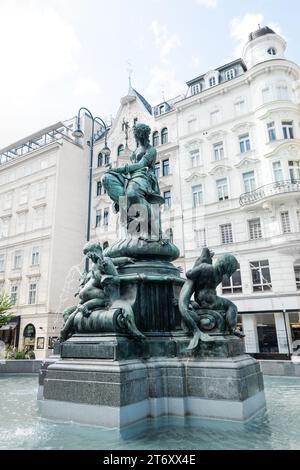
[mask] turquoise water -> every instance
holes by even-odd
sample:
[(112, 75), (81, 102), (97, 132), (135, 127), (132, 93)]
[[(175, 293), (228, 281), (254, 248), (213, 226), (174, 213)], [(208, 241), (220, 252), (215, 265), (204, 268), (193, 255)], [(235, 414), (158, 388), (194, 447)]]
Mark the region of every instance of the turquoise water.
[(265, 377), (265, 387), (267, 403), (267, 411), (261, 413), (249, 422), (244, 424), (196, 419), (164, 418), (132, 427), (121, 434), (114, 430), (107, 430), (95, 427), (85, 426), (72, 423), (56, 423), (44, 420), (38, 415), (36, 398), (37, 392), (37, 376), (18, 376), (0, 375), (0, 449), (104, 449), (108, 450), (117, 449), (193, 450), (212, 449), (300, 449), (300, 378)]

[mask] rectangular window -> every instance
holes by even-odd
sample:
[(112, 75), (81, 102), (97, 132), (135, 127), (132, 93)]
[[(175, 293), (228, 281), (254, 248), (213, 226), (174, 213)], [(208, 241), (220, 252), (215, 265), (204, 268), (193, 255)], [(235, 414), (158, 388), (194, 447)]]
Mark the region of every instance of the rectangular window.
[(211, 87), (216, 85), (216, 79), (215, 77), (211, 77), (209, 80), (209, 86)]
[(10, 297), (11, 302), (14, 306), (17, 302), (18, 290), (18, 285), (13, 285), (11, 286)]
[(36, 194), (36, 198), (39, 199), (44, 198), (46, 195), (46, 181), (42, 181), (37, 183)]
[(223, 142), (220, 142), (213, 145), (214, 155), (214, 159), (215, 161), (219, 161), (224, 159), (224, 149)]
[(255, 190), (256, 188), (256, 184), (254, 171), (248, 171), (250, 172), (243, 173), (243, 177), (245, 192), (251, 192)]
[(220, 225), (221, 239), (221, 243), (224, 244), (228, 244), (233, 243), (233, 236), (232, 229), (232, 225), (233, 224), (230, 223), (226, 224)]
[(160, 162), (156, 162), (158, 163), (155, 163), (155, 174), (157, 179), (160, 178)]
[(22, 266), (22, 252), (21, 250), (17, 250), (14, 254), (14, 264), (13, 262), (14, 269), (20, 269)]
[(36, 266), (40, 264), (40, 251), (39, 247), (34, 247), (32, 248), (31, 261), (31, 265)]
[(294, 139), (293, 121), (282, 121), (282, 127), (283, 135), (284, 139)]
[(12, 207), (12, 199), (13, 193), (11, 192), (4, 194), (4, 207), (3, 207), (5, 210), (13, 208)]
[(165, 208), (170, 208), (171, 206), (171, 191), (166, 191), (162, 194), (164, 194), (164, 202), (165, 200), (164, 204)]
[(192, 187), (193, 206), (195, 208), (200, 206), (203, 202), (203, 193), (202, 186), (201, 184)]
[(300, 180), (300, 161), (288, 161), (289, 169), (290, 178), (292, 182), (296, 182)]
[(4, 272), (5, 270), (5, 256), (6, 255), (2, 254), (0, 256), (0, 272)]
[(109, 222), (109, 208), (105, 208), (104, 210), (103, 219), (103, 224), (104, 226), (108, 226)]
[(297, 290), (300, 290), (300, 265), (296, 266), (294, 266), (294, 270), (295, 276), (296, 286)]
[(190, 155), (192, 167), (197, 167), (201, 164), (200, 153), (199, 149), (191, 151), (190, 150)]
[(193, 85), (192, 85), (191, 89), (191, 93), (192, 95), (196, 95), (196, 94), (200, 93), (201, 89), (200, 84), (198, 83)]
[(216, 110), (210, 113), (210, 119), (211, 125), (215, 125), (219, 123), (221, 119), (221, 115), (220, 110)]
[(250, 140), (249, 133), (239, 136), (239, 138), (240, 152), (243, 153), (247, 152), (251, 150)]
[(17, 234), (26, 232), (25, 231), (26, 225), (27, 212), (22, 212), (17, 215), (17, 219), (16, 232)]
[(165, 110), (165, 105), (163, 104), (159, 106), (159, 115), (160, 115), (164, 114)]
[(40, 207), (35, 209), (34, 218), (34, 229), (42, 228), (44, 224), (45, 207)]
[(102, 212), (101, 210), (97, 210), (96, 213), (96, 218), (95, 225), (96, 227), (100, 227), (101, 226)]
[(275, 182), (279, 182), (283, 180), (283, 173), (281, 165), (281, 162), (273, 162), (273, 170), (274, 178)]
[(288, 94), (288, 89), (287, 85), (283, 84), (277, 86), (277, 99), (280, 100), (287, 100), (289, 99)]
[(239, 266), (238, 268), (230, 278), (226, 275), (223, 276), (222, 283), (222, 292), (223, 294), (227, 294), (242, 293), (242, 284), (240, 268)]
[(36, 303), (37, 285), (36, 283), (30, 283), (29, 285), (29, 289), (28, 304), (34, 304)]
[(276, 135), (275, 122), (273, 121), (268, 123), (267, 124), (267, 128), (269, 141), (273, 141), (276, 140)]
[(269, 260), (263, 260), (261, 261), (256, 261), (250, 262), (250, 265), (252, 276), (253, 291), (264, 291), (271, 290), (272, 286), (271, 282), (271, 278), (269, 264)]
[(289, 212), (288, 211), (284, 211), (280, 213), (281, 219), (282, 229), (283, 233), (290, 233), (291, 231), (291, 227), (290, 223)]
[(227, 178), (223, 178), (216, 181), (217, 191), (218, 201), (227, 200), (229, 197), (228, 185)]
[(170, 174), (170, 170), (169, 159), (165, 160), (162, 163), (163, 176), (168, 176)]
[(226, 70), (225, 74), (225, 78), (227, 81), (232, 79), (235, 78), (235, 69), (228, 69), (230, 70)]
[(261, 239), (262, 237), (261, 223), (260, 218), (256, 218), (254, 219), (248, 220), (248, 221), (250, 240)]
[(101, 196), (102, 194), (102, 185), (101, 181), (97, 181), (96, 192), (97, 196)]
[(234, 103), (235, 113), (238, 116), (244, 113), (245, 111), (245, 100), (243, 99), (239, 99)]
[(4, 217), (0, 219), (1, 225), (1, 231), (0, 235), (2, 239), (2, 237), (7, 237), (9, 235), (9, 231), (10, 219), (9, 217)]
[(20, 193), (19, 204), (26, 204), (28, 201), (28, 187), (24, 187), (20, 189)]
[(203, 229), (195, 229), (194, 231), (196, 246), (197, 248), (201, 248), (206, 246), (206, 230), (205, 228)]

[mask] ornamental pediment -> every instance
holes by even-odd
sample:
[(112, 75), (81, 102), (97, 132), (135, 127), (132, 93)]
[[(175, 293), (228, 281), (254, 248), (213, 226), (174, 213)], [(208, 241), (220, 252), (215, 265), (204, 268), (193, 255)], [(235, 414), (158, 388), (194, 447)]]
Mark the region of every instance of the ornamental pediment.
[(231, 170), (231, 167), (228, 165), (217, 165), (209, 171), (209, 174), (212, 175), (221, 176), (225, 173)]
[(201, 143), (203, 143), (203, 140), (198, 138), (194, 138), (196, 139), (189, 140), (184, 146), (185, 148), (189, 150), (193, 150), (198, 149)]
[(188, 182), (191, 182), (207, 176), (207, 174), (203, 172), (193, 172), (191, 175), (184, 179)]
[(236, 164), (234, 166), (237, 168), (247, 168), (256, 164), (259, 162), (259, 159), (247, 157), (245, 157)]
[(249, 130), (254, 124), (255, 123), (251, 122), (247, 121), (248, 122), (242, 122), (235, 125), (231, 130), (232, 132), (237, 133), (245, 132)]
[(207, 139), (210, 141), (215, 141), (222, 140), (222, 139), (227, 133), (226, 131), (222, 130), (218, 131), (217, 131), (210, 133), (207, 137)]
[(272, 157), (276, 156), (279, 158), (287, 157), (288, 158), (300, 158), (300, 140), (296, 140), (295, 138), (293, 143), (289, 143), (285, 142), (280, 145), (271, 152), (268, 154), (264, 156), (268, 157)]

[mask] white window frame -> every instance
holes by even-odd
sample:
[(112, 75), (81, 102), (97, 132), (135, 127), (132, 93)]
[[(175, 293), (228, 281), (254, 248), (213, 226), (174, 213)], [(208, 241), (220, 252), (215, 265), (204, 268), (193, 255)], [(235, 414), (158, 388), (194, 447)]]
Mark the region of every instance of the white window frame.
[(17, 250), (14, 252), (13, 263), (13, 269), (21, 269), (23, 264), (23, 251), (21, 250)]
[(246, 153), (251, 151), (251, 141), (249, 132), (239, 136), (239, 145), (240, 153)]
[(5, 272), (6, 260), (6, 255), (4, 254), (0, 254), (0, 273), (1, 273)]
[(34, 246), (31, 251), (31, 265), (34, 266), (39, 266), (40, 264), (40, 247), (36, 246)]
[(195, 243), (197, 248), (202, 248), (206, 246), (207, 246), (206, 232), (206, 228), (201, 228), (203, 229), (194, 229), (194, 233)]
[[(250, 265), (251, 277), (253, 292), (263, 292), (267, 290), (269, 291), (272, 290), (272, 280), (271, 276), (270, 265), (268, 260), (259, 260), (255, 261), (250, 261), (249, 263)], [(259, 283), (254, 283), (252, 274), (253, 270), (259, 273), (260, 281)], [(270, 282), (268, 281), (265, 279), (262, 272), (263, 270), (264, 269), (268, 269), (269, 272)], [(257, 267), (252, 263), (258, 263)], [(264, 279), (267, 281), (265, 282), (264, 283)]]
[(200, 93), (201, 91), (201, 87), (200, 83), (197, 83), (191, 86), (191, 92), (192, 96), (193, 96)]
[[(242, 280), (240, 266), (239, 266), (233, 274), (228, 280), (230, 285), (224, 286), (224, 277), (226, 276), (223, 276), (222, 283), (222, 294), (224, 295), (229, 294), (241, 294), (243, 291)], [(240, 283), (239, 284), (235, 284), (233, 283), (234, 279), (238, 274)]]
[(192, 168), (195, 168), (201, 165), (201, 157), (200, 150), (198, 149), (194, 149), (196, 150), (192, 150), (188, 153), (190, 154), (191, 164)]
[(214, 161), (221, 161), (225, 159), (225, 156), (224, 145), (223, 141), (219, 141), (221, 142), (214, 143), (213, 146), (213, 153)]
[(300, 160), (289, 160), (288, 162), (289, 176), (291, 181), (299, 181), (300, 179)]
[(236, 73), (234, 68), (232, 68), (230, 69), (225, 71), (225, 80), (228, 81), (233, 79), (234, 77), (235, 79)]
[(263, 238), (262, 231), (261, 221), (260, 217), (256, 217), (258, 218), (249, 219), (248, 222), (249, 239), (252, 240), (256, 240), (261, 239)]
[(13, 305), (16, 305), (18, 300), (18, 296), (19, 286), (18, 284), (11, 284), (10, 289), (10, 300)]
[[(37, 282), (35, 281), (29, 283), (28, 294), (28, 305), (35, 305), (37, 302), (37, 287), (38, 289)], [(35, 286), (34, 288), (32, 287)]]
[(296, 287), (297, 290), (300, 290), (300, 265), (296, 265), (298, 264), (294, 265), (294, 271)]
[(232, 223), (226, 223), (220, 225), (220, 229), (221, 245), (233, 244), (233, 236)]
[(193, 208), (200, 207), (203, 203), (203, 186), (200, 182), (199, 184), (192, 186), (192, 192), (193, 204)]
[[(273, 176), (276, 183), (280, 182), (284, 180), (284, 176), (282, 166), (281, 161), (274, 161), (276, 162), (272, 162)], [(278, 179), (278, 174), (281, 174), (281, 177), (279, 178)], [(276, 169), (275, 165), (279, 164), (277, 168)]]
[[(218, 201), (222, 201), (230, 199), (229, 198), (229, 188), (228, 179), (226, 176), (225, 178), (221, 178), (217, 180), (216, 181), (217, 197)], [(226, 184), (220, 184), (221, 181), (226, 181)], [(224, 190), (225, 187), (225, 192)]]
[(289, 233), (291, 233), (292, 229), (291, 228), (291, 223), (290, 218), (289, 211), (285, 210), (287, 211), (281, 211), (280, 214), (281, 223), (282, 231), (284, 234)]
[(269, 142), (272, 142), (277, 140), (276, 129), (275, 121), (271, 121), (267, 123), (267, 127), (268, 139)]
[(296, 138), (295, 137), (294, 132), (294, 121), (292, 120), (282, 120), (281, 122), (283, 137), (283, 139), (287, 140)]
[[(257, 186), (256, 183), (256, 178), (254, 170), (252, 170), (242, 173), (243, 182), (244, 186), (245, 193), (248, 193), (256, 190)], [(250, 175), (251, 173), (251, 176), (247, 176), (246, 178), (246, 175)]]

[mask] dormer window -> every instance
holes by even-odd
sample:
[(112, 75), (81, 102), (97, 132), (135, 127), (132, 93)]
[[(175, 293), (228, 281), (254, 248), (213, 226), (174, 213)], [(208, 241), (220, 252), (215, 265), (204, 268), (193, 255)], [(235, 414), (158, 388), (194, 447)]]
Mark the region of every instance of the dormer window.
[(165, 111), (165, 104), (163, 104), (159, 106), (159, 113), (160, 115), (164, 113)]
[(268, 54), (273, 55), (275, 56), (277, 53), (276, 49), (273, 47), (271, 47), (267, 50)]
[(215, 77), (211, 77), (210, 79), (209, 77), (209, 86), (212, 87), (216, 85), (216, 79)]
[(235, 70), (233, 67), (232, 69), (226, 70), (225, 74), (225, 78), (227, 82), (228, 81), (234, 78), (235, 78)]
[(200, 83), (199, 83), (192, 85), (191, 89), (191, 93), (192, 95), (196, 95), (196, 94), (200, 93), (201, 90)]

